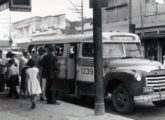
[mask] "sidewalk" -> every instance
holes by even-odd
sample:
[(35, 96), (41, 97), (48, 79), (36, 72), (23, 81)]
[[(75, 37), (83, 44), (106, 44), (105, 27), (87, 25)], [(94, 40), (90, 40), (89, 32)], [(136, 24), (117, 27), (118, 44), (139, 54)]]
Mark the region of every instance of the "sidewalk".
[(30, 101), (27, 99), (14, 100), (6, 99), (0, 99), (0, 104), (1, 102), (0, 109), (0, 119), (3, 120), (131, 120), (131, 119), (119, 116), (106, 113), (104, 116), (94, 116), (94, 110), (87, 108), (79, 106), (61, 101), (59, 101), (60, 103), (60, 105), (51, 105), (38, 101), (37, 102), (37, 106), (35, 110), (30, 110)]

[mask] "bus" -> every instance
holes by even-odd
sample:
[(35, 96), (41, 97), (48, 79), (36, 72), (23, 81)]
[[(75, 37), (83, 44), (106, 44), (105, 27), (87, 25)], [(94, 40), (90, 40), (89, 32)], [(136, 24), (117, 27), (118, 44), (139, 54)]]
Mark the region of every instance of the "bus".
[[(163, 66), (160, 62), (144, 59), (144, 57), (140, 39), (136, 34), (129, 33), (113, 32), (106, 32), (102, 34), (103, 56), (103, 69), (104, 91), (105, 96), (111, 96), (113, 106), (117, 112), (122, 113), (131, 113), (134, 109), (135, 103), (140, 102), (152, 102), (155, 106), (160, 107), (165, 106), (165, 70)], [(59, 79), (56, 83), (56, 88), (60, 91), (77, 96), (87, 95), (91, 96), (95, 95), (94, 64), (94, 55), (93, 34), (84, 34), (84, 35), (50, 36), (38, 36), (34, 37), (32, 42), (29, 45), (29, 49), (35, 48), (37, 50), (41, 47), (47, 48), (50, 46), (54, 46), (55, 51), (55, 55), (58, 57), (60, 70)]]

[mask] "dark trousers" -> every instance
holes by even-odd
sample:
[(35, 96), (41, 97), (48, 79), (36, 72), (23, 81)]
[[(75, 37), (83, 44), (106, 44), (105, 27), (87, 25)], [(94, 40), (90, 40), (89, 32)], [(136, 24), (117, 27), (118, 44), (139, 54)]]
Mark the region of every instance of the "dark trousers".
[(47, 103), (49, 104), (53, 104), (57, 102), (56, 99), (56, 91), (55, 84), (52, 82), (55, 81), (51, 79), (47, 79), (46, 88), (46, 93)]
[(18, 98), (18, 93), (16, 87), (17, 86), (19, 85), (19, 79), (18, 75), (12, 75), (10, 79), (9, 80), (8, 85), (10, 89), (9, 91), (9, 95), (7, 96), (11, 97)]
[(0, 74), (0, 92), (3, 92), (5, 87), (5, 75), (4, 74)]
[(18, 93), (16, 89), (16, 86), (11, 86), (9, 90), (9, 94), (8, 95), (9, 97), (13, 97), (18, 98)]

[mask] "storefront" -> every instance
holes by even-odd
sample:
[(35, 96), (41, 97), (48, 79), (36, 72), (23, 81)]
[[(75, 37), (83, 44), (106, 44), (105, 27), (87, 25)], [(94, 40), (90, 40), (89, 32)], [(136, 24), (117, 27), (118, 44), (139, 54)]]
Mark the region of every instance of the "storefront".
[(144, 47), (144, 52), (146, 60), (147, 59), (155, 60), (160, 62), (163, 63), (163, 56), (165, 56), (165, 35), (144, 35), (146, 36), (141, 36), (142, 43)]

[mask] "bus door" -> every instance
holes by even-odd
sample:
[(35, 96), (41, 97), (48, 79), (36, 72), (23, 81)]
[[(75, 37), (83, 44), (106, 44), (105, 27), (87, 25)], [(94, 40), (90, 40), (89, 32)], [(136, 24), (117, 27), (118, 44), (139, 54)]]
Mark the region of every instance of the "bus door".
[(94, 88), (94, 60), (93, 58), (94, 54), (94, 50), (93, 43), (81, 43), (80, 46), (80, 52), (79, 52), (80, 54), (78, 59), (77, 68), (77, 82), (76, 80), (77, 84), (77, 89), (78, 93), (76, 94), (87, 95), (93, 95), (95, 89)]
[(77, 53), (77, 43), (71, 43), (70, 45), (69, 43), (69, 48), (68, 53), (69, 51), (68, 55), (67, 64), (67, 76), (68, 84), (69, 86), (68, 85), (69, 89), (69, 93), (73, 94), (74, 92), (75, 94), (75, 89), (76, 75), (76, 67)]
[(67, 45), (65, 44), (55, 44), (55, 54), (58, 58), (59, 67), (60, 71), (59, 74), (59, 78), (56, 82), (56, 88), (61, 91), (67, 91), (68, 86), (67, 79), (67, 51), (66, 53), (67, 49)]

